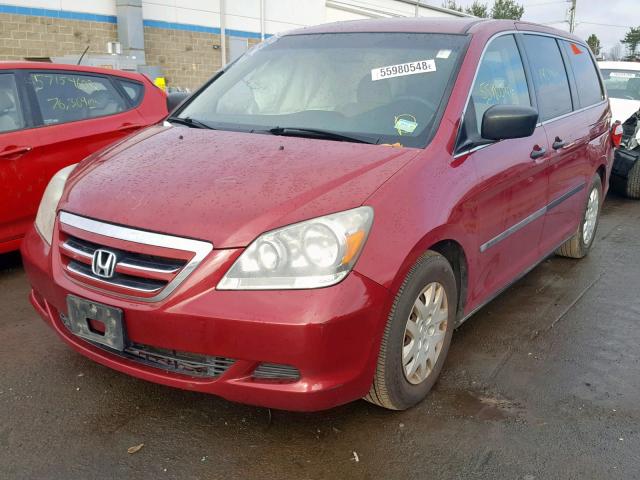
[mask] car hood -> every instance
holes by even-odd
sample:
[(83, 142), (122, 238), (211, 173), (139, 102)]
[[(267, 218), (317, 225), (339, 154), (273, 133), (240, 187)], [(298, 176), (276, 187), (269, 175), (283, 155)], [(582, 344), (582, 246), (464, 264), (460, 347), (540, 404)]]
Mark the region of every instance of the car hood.
[(612, 113), (613, 121), (619, 121), (623, 123), (635, 113), (640, 109), (640, 101), (634, 100), (624, 99), (610, 98), (610, 102)]
[(58, 209), (105, 221), (141, 229), (211, 241), (215, 248), (244, 247), (264, 231), (302, 220), (359, 206), (384, 182), (418, 153), (416, 149), (235, 132), (156, 126), (143, 131), (99, 155), (82, 162), (71, 177)]

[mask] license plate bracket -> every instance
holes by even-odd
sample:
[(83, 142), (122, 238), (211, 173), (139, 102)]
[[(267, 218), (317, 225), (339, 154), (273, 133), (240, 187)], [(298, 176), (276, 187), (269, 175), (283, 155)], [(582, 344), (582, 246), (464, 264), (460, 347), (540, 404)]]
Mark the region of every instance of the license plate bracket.
[[(125, 347), (125, 331), (123, 319), (123, 312), (121, 309), (94, 302), (72, 295), (67, 295), (67, 308), (68, 314), (65, 323), (71, 332), (80, 337), (89, 341), (100, 344), (119, 351), (123, 351)], [(92, 321), (101, 323), (104, 327), (104, 332), (100, 331), (92, 327)]]

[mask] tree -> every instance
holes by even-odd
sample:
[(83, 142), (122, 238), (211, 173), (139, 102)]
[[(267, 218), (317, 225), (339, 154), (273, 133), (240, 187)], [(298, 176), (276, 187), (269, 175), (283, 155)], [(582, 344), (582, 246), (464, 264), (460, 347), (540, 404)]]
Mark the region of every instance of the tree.
[(466, 13), (477, 17), (484, 18), (488, 18), (489, 16), (488, 5), (481, 3), (477, 0), (474, 0), (473, 4), (469, 7), (466, 8)]
[(631, 27), (629, 31), (626, 33), (625, 38), (620, 42), (625, 45), (627, 50), (627, 57), (624, 59), (631, 61), (635, 61), (637, 58), (637, 51), (640, 44), (640, 27)]
[(456, 0), (446, 0), (442, 2), (442, 7), (461, 12), (463, 12), (463, 8), (460, 6), (458, 6)]
[(601, 51), (601, 43), (599, 38), (598, 38), (596, 34), (592, 34), (587, 38), (587, 43), (591, 49), (594, 55), (597, 57), (600, 55)]
[(507, 19), (520, 20), (524, 13), (524, 6), (518, 4), (513, 0), (495, 0), (491, 13), (491, 17), (495, 19)]

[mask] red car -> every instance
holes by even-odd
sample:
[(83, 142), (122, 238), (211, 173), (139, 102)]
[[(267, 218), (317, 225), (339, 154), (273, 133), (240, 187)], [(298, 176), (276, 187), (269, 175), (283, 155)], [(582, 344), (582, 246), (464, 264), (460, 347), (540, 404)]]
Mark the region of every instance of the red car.
[(96, 68), (57, 64), (29, 62), (4, 63), (0, 64), (0, 186), (0, 206), (0, 254), (18, 249), (22, 238), (33, 221), (44, 190), (51, 177), (63, 167), (77, 163), (89, 155), (137, 130), (162, 120), (167, 114), (165, 94), (141, 74)]
[(215, 394), (234, 401), (282, 409), (312, 411), (363, 398), (389, 409), (406, 409), (424, 398), (442, 370), (454, 328), (552, 253), (583, 258), (594, 241), (601, 205), (607, 191), (612, 159), (609, 104), (594, 59), (585, 43), (565, 32), (515, 21), (392, 19), (322, 25), (270, 39), (213, 78), (177, 110), (163, 126), (152, 127), (54, 177), (22, 249), (35, 309), (71, 347), (97, 362), (136, 377), (176, 387)]

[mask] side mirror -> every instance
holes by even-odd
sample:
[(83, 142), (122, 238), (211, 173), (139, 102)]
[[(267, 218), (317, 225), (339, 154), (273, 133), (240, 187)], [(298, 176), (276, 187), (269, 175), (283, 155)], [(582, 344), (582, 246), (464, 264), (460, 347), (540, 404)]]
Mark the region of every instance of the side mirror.
[(167, 93), (166, 97), (167, 109), (169, 113), (172, 113), (175, 108), (179, 106), (189, 95), (188, 93), (184, 92), (173, 92), (171, 93)]
[(483, 115), (481, 135), (483, 139), (494, 140), (499, 140), (530, 137), (534, 132), (538, 122), (539, 114), (533, 107), (511, 105), (494, 105), (487, 110)]

